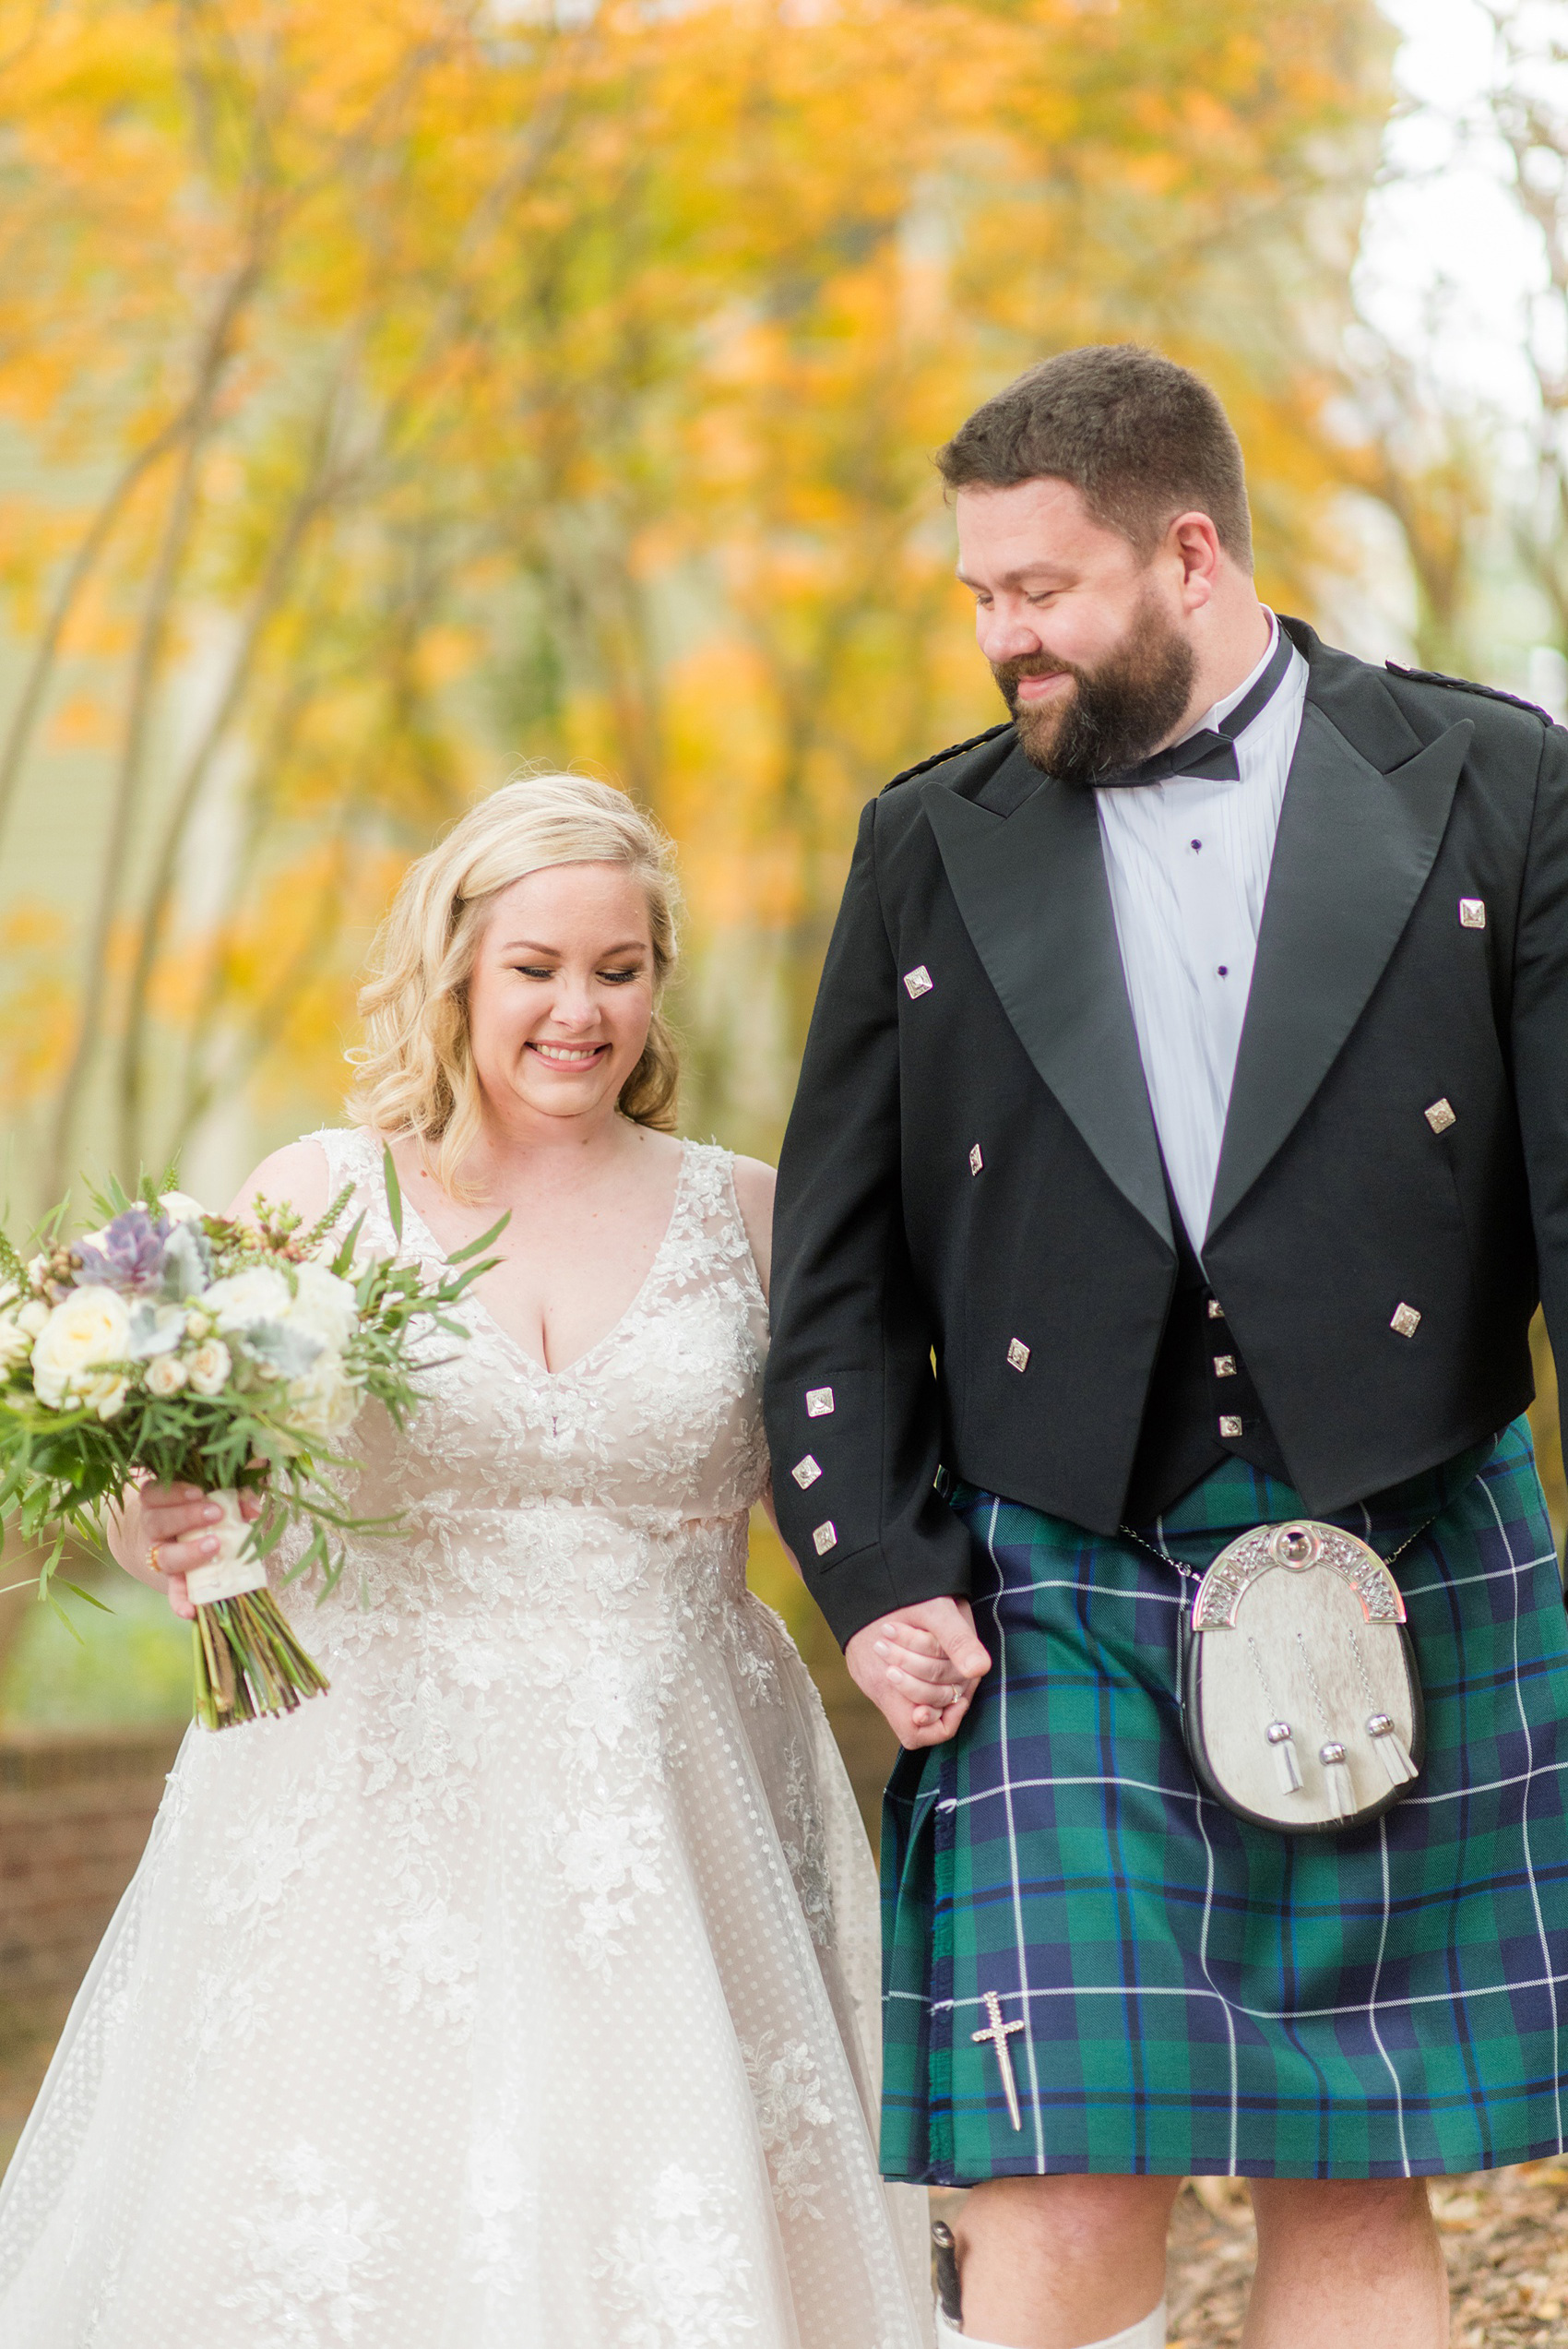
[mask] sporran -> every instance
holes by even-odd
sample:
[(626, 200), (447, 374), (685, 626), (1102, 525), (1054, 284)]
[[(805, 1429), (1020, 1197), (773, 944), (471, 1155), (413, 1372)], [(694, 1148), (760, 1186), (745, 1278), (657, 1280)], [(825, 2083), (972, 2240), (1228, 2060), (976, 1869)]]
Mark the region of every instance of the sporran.
[(1190, 1610), (1182, 1608), (1182, 1727), (1198, 1782), (1229, 1809), (1256, 1824), (1287, 1832), (1336, 1833), (1370, 1823), (1399, 1800), (1418, 1778), (1424, 1753), (1424, 1717), (1420, 1677), (1399, 1589), (1388, 1567), (1368, 1544), (1339, 1527), (1305, 1519), (1253, 1528), (1226, 1545), (1201, 1578)]

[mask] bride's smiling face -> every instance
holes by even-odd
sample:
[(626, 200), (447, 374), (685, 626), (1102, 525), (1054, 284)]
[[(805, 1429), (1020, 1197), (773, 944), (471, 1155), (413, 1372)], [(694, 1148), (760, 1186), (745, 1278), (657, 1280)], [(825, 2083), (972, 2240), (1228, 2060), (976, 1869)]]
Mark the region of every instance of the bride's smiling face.
[(604, 862), (552, 866), (528, 875), (498, 894), (479, 941), (467, 1001), (475, 1071), (488, 1104), (505, 1115), (520, 1107), (554, 1118), (579, 1119), (611, 1112), (643, 1052), (654, 1007), (655, 968), (647, 901), (638, 879), (624, 867)]

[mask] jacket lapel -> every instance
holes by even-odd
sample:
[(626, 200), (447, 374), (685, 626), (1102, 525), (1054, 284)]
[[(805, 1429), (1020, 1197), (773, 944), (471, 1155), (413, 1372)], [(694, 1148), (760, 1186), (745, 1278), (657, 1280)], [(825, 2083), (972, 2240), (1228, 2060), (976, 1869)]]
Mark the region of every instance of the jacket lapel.
[(1380, 979), (1425, 883), (1443, 837), (1472, 727), (1460, 721), (1390, 772), (1379, 771), (1341, 732), (1310, 692), (1282, 808), (1211, 1210), (1209, 1231), (1214, 1234), (1258, 1178), (1301, 1116), (1345, 1043)]
[(922, 787), (922, 798), (956, 903), (985, 972), (1036, 1070), (1117, 1187), (1167, 1244), (1172, 1244), (1163, 1170), (1121, 960), (1093, 795), (1039, 779), (1020, 751), (1015, 751), (975, 801), (935, 781)]

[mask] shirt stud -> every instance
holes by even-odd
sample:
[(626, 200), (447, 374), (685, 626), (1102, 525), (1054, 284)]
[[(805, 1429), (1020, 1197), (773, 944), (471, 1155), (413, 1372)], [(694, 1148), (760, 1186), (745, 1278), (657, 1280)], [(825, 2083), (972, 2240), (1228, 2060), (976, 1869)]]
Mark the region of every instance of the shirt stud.
[(1390, 1326), (1394, 1331), (1405, 1338), (1413, 1337), (1422, 1319), (1421, 1311), (1402, 1301), (1397, 1306), (1391, 1318)]
[(981, 1171), (984, 1162), (981, 1149), (978, 1142), (972, 1146), (968, 1155), (968, 1165), (972, 1176), (977, 1175)]
[(808, 1416), (816, 1418), (833, 1414), (835, 1408), (834, 1389), (830, 1385), (807, 1390), (805, 1398)]
[(1485, 901), (1478, 898), (1461, 898), (1458, 901), (1458, 916), (1460, 926), (1469, 929), (1482, 930), (1487, 926), (1487, 912)]
[(1442, 1133), (1456, 1124), (1456, 1114), (1446, 1097), (1442, 1097), (1426, 1107), (1423, 1114), (1433, 1134)]
[(916, 999), (933, 989), (933, 982), (926, 966), (920, 964), (903, 975), (903, 984), (910, 999)]
[(1223, 1308), (1219, 1301), (1216, 1298), (1211, 1297), (1207, 1303), (1207, 1317), (1212, 1320), (1218, 1320), (1225, 1318)]
[(1237, 1375), (1236, 1358), (1229, 1354), (1220, 1354), (1213, 1357), (1214, 1375), (1218, 1377), (1229, 1377)]
[(825, 1521), (814, 1529), (812, 1539), (818, 1556), (825, 1555), (837, 1544), (838, 1538), (834, 1521), (830, 1520)]
[(1010, 1341), (1005, 1356), (1009, 1366), (1021, 1373), (1026, 1369), (1031, 1350), (1028, 1344), (1016, 1337)]
[(790, 1473), (794, 1480), (802, 1490), (806, 1489), (818, 1479), (823, 1473), (819, 1463), (814, 1456), (808, 1453), (793, 1466)]
[(1241, 1437), (1243, 1431), (1243, 1425), (1241, 1416), (1229, 1414), (1219, 1416), (1218, 1423), (1218, 1432), (1222, 1438), (1236, 1438)]

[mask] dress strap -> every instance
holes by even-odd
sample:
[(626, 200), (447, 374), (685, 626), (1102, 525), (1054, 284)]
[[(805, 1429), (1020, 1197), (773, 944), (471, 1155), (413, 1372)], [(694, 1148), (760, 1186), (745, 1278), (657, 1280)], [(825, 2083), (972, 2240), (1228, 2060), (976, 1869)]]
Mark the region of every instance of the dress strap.
[(739, 1205), (733, 1176), (735, 1154), (719, 1145), (686, 1142), (686, 1184), (692, 1219), (702, 1230), (707, 1258), (762, 1294), (749, 1235)]

